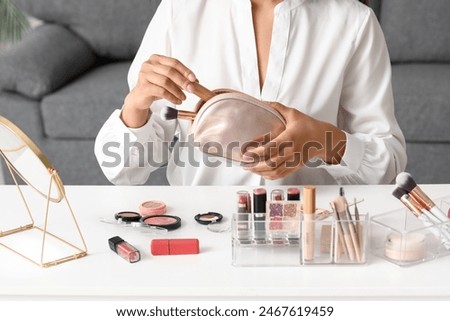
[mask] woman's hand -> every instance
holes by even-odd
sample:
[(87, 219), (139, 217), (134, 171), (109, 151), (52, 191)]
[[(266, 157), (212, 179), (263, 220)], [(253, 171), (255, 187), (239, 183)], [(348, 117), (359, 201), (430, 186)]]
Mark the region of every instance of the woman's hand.
[(161, 99), (165, 99), (176, 105), (181, 104), (186, 98), (183, 90), (191, 91), (191, 83), (197, 81), (197, 79), (193, 72), (176, 59), (164, 56), (154, 54), (147, 61), (142, 64), (139, 74), (137, 84), (126, 97), (122, 111), (121, 117), (124, 123), (129, 127), (135, 128), (143, 126), (147, 121), (150, 111), (149, 106), (155, 101)]
[(346, 144), (346, 137), (344, 132), (332, 125), (315, 119), (301, 112), (296, 109), (287, 107), (279, 103), (274, 102), (268, 104), (278, 111), (285, 119), (287, 124), (285, 130), (279, 135), (266, 144), (249, 150), (243, 155), (244, 167), (245, 169), (271, 180), (282, 178), (294, 172), (302, 167), (309, 161), (316, 158), (320, 159), (330, 164), (339, 164), (344, 153)]

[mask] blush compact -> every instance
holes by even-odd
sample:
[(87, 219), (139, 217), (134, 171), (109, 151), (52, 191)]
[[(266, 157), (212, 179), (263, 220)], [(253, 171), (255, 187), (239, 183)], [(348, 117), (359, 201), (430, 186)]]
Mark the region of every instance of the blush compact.
[(114, 216), (117, 221), (121, 220), (123, 222), (139, 222), (141, 218), (141, 216), (139, 213), (131, 211), (123, 211), (115, 214)]
[(152, 215), (148, 216), (142, 217), (141, 222), (149, 226), (163, 228), (167, 230), (174, 230), (180, 227), (181, 225), (181, 218), (177, 217), (178, 216), (164, 215)]
[(208, 213), (197, 214), (194, 218), (198, 223), (204, 225), (208, 225), (212, 223), (216, 223), (221, 221), (223, 219), (223, 215), (220, 214), (215, 212), (206, 212)]
[(207, 229), (213, 232), (219, 233), (224, 232), (226, 232), (230, 230), (230, 225), (223, 222), (223, 215), (219, 213), (215, 212), (208, 212), (204, 213), (201, 213), (194, 216), (194, 218), (198, 223), (203, 225), (207, 225)]
[(166, 213), (166, 204), (163, 202), (156, 200), (152, 200), (144, 202), (139, 206), (140, 215), (145, 216), (162, 215)]

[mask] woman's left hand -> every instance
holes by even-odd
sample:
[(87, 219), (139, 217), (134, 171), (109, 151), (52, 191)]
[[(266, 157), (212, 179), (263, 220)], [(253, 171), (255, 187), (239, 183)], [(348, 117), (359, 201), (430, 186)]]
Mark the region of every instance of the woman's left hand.
[[(331, 124), (320, 121), (301, 112), (294, 108), (287, 107), (279, 103), (269, 101), (269, 105), (280, 113), (286, 119), (286, 129), (276, 137), (267, 143), (252, 149), (248, 149), (243, 156), (243, 168), (271, 180), (282, 178), (296, 171), (305, 165), (306, 163), (314, 158), (318, 158), (330, 163), (339, 163), (345, 150), (345, 133)], [(337, 155), (330, 155), (329, 147), (332, 146), (332, 151)]]

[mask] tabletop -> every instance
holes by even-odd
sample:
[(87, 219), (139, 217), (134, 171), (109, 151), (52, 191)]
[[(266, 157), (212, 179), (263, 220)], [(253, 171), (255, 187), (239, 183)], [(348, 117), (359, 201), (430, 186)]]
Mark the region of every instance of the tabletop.
[[(93, 298), (129, 298), (133, 299), (168, 298), (236, 299), (241, 298), (295, 299), (302, 298), (415, 298), (450, 299), (450, 256), (409, 267), (400, 267), (369, 254), (367, 264), (350, 266), (324, 265), (284, 267), (237, 267), (232, 265), (231, 232), (216, 233), (197, 223), (193, 217), (198, 213), (212, 211), (222, 213), (226, 222), (231, 220), (231, 216), (236, 210), (236, 192), (241, 189), (251, 192), (254, 187), (238, 186), (211, 186), (185, 187), (163, 186), (65, 186), (66, 194), (78, 222), (88, 248), (88, 256), (48, 268), (39, 267), (0, 246), (0, 298)], [(137, 229), (99, 222), (101, 218), (113, 219), (114, 213), (125, 210), (137, 211), (140, 203), (148, 200), (160, 200), (167, 204), (167, 214), (179, 216), (182, 220), (182, 227), (162, 235), (153, 233), (143, 233)], [(394, 186), (388, 185), (374, 186), (345, 186), (345, 194), (363, 200), (359, 209), (372, 215), (402, 208), (402, 204), (391, 195)], [(150, 252), (150, 241), (155, 238), (198, 238), (200, 243), (200, 255), (189, 255), (153, 256)], [(25, 210), (15, 186), (0, 186), (0, 230), (8, 222), (23, 214)], [(111, 251), (107, 240), (116, 234), (140, 250), (142, 258), (138, 263), (130, 264)], [(64, 234), (73, 228), (72, 220), (65, 221), (65, 205), (61, 204), (51, 204), (49, 217)], [(23, 187), (24, 193), (28, 200), (34, 217), (42, 216), (44, 210), (42, 199), (28, 187)], [(338, 186), (317, 186), (317, 206), (324, 206), (338, 194)], [(450, 196), (450, 185), (421, 185), (423, 189), (434, 199)]]

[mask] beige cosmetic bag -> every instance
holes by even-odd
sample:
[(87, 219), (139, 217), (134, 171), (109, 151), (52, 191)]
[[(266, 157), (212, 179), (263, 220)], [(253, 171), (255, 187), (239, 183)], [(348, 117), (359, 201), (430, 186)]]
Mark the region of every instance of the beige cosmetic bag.
[(191, 126), (191, 132), (197, 145), (203, 152), (211, 155), (224, 157), (238, 162), (242, 161), (242, 154), (250, 147), (255, 147), (271, 140), (280, 134), (286, 128), (286, 124), (285, 120), (280, 113), (267, 104), (255, 98), (241, 92), (225, 89), (211, 91), (215, 94), (206, 100), (201, 99), (197, 104), (195, 108), (196, 115)]

